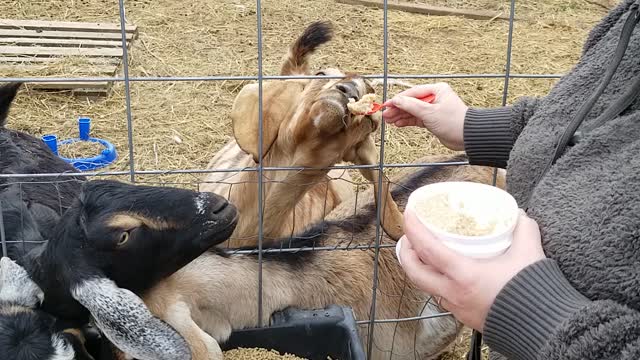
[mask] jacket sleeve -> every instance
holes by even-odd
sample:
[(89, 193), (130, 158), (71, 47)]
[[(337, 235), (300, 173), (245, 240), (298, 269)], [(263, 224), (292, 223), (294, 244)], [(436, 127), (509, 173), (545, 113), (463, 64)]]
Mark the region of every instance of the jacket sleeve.
[(464, 121), (464, 145), (470, 164), (506, 168), (511, 150), (515, 141), (528, 121), (534, 113), (540, 101), (540, 98), (526, 97), (520, 99), (511, 106), (489, 109), (469, 108)]
[(594, 359), (616, 359), (623, 360), (640, 359), (640, 312), (613, 301), (590, 301), (571, 286), (561, 272), (556, 262), (550, 259), (544, 259), (524, 269), (511, 280), (500, 292), (491, 308), (486, 321), (483, 333), (485, 341), (492, 349), (511, 359), (569, 360)]

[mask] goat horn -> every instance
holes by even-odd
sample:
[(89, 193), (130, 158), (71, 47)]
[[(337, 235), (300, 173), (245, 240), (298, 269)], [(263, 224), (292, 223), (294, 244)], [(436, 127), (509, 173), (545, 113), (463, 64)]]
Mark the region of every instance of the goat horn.
[[(382, 191), (383, 197), (382, 201), (378, 198), (379, 190), (379, 174), (378, 170), (368, 168), (364, 168), (359, 170), (365, 178), (373, 183), (376, 205), (382, 208), (382, 216), (381, 223), (382, 227), (389, 237), (397, 242), (403, 234), (403, 216), (391, 195), (390, 188), (390, 183), (385, 175), (382, 182)], [(376, 150), (374, 142), (371, 137), (367, 137), (367, 139), (361, 143), (356, 152), (356, 156), (354, 163), (358, 165), (372, 165), (376, 164)]]
[(114, 345), (122, 351), (136, 359), (147, 360), (191, 360), (191, 350), (184, 338), (168, 324), (154, 316), (148, 309), (140, 298), (131, 291), (118, 287), (112, 280), (105, 278), (93, 278), (82, 282), (72, 289), (72, 296), (90, 312), (94, 319), (97, 326)]

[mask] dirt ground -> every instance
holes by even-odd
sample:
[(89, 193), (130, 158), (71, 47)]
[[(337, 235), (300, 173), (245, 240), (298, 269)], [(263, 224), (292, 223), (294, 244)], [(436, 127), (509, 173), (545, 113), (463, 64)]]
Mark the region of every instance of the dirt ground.
[[(139, 26), (139, 39), (135, 41), (130, 52), (130, 76), (149, 76), (257, 75), (256, 2), (248, 0), (125, 0), (127, 21)], [(214, 154), (232, 135), (228, 114), (234, 97), (245, 82), (237, 81), (207, 82), (200, 81), (136, 82), (131, 84), (135, 170), (203, 169)], [(508, 28), (508, 22), (499, 20), (488, 21), (451, 17), (429, 16), (390, 11), (388, 19), (389, 42), (388, 70), (390, 74), (448, 74), (503, 73), (505, 69)], [(331, 20), (337, 29), (335, 39), (312, 58), (313, 68), (330, 66), (364, 74), (379, 74), (383, 72), (383, 10), (339, 4), (332, 0), (263, 0), (264, 74), (276, 75), (283, 55), (289, 45), (308, 23), (317, 20)], [(519, 0), (517, 4), (511, 70), (515, 74), (560, 74), (568, 71), (577, 59), (589, 30), (607, 12), (603, 7), (586, 0)], [(121, 157), (107, 170), (129, 170), (124, 84), (117, 83), (108, 97), (98, 101), (88, 101), (61, 94), (26, 91), (18, 98), (7, 126), (36, 135), (54, 133), (63, 138), (77, 135), (76, 117), (86, 115), (93, 119), (93, 135), (113, 141)], [(0, 2), (0, 13), (3, 18), (78, 21), (119, 22), (118, 0), (11, 0)], [(385, 163), (406, 163), (420, 156), (446, 151), (426, 131), (387, 127)], [(501, 106), (504, 81), (500, 79), (459, 79), (449, 81), (469, 106)], [(524, 95), (544, 95), (557, 80), (511, 79), (508, 102)], [(498, 11), (508, 15), (509, 2), (493, 0), (413, 0), (422, 3)], [(196, 186), (199, 175), (144, 176), (139, 180)], [(466, 346), (464, 342), (442, 359), (460, 359)], [(5, 71), (0, 78), (17, 75)], [(400, 88), (390, 88), (390, 95), (397, 93)], [(57, 76), (74, 75), (61, 71)]]

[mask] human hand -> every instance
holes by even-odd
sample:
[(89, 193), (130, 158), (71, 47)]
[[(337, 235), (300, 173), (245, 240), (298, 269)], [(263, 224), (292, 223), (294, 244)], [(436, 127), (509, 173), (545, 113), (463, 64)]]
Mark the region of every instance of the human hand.
[(417, 287), (436, 298), (441, 306), (452, 313), (455, 318), (470, 327), (482, 332), (488, 313), (500, 290), (521, 270), (545, 257), (541, 244), (541, 237), (537, 223), (522, 211), (514, 232), (512, 245), (504, 254), (490, 259), (475, 259), (463, 256), (450, 249), (429, 232), (411, 210), (405, 212), (404, 225), (405, 235), (399, 240), (401, 265), (408, 277)]
[[(464, 143), (463, 134), (464, 120), (468, 108), (460, 98), (448, 84), (444, 83), (435, 83), (437, 84), (419, 85), (402, 92), (382, 105), (388, 106), (382, 114), (386, 122), (400, 127), (409, 126), (425, 127), (438, 138), (443, 145), (453, 150), (464, 150)], [(434, 93), (435, 99), (433, 103), (424, 102), (418, 99)]]

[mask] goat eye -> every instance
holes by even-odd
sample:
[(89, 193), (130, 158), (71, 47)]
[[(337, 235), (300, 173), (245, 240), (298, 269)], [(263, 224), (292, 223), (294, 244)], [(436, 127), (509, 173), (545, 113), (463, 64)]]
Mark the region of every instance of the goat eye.
[(118, 240), (117, 246), (121, 246), (125, 244), (129, 239), (129, 235), (130, 235), (128, 231), (122, 232), (119, 238), (119, 242)]
[(327, 74), (323, 71), (320, 71), (316, 73), (316, 76), (323, 76)]

